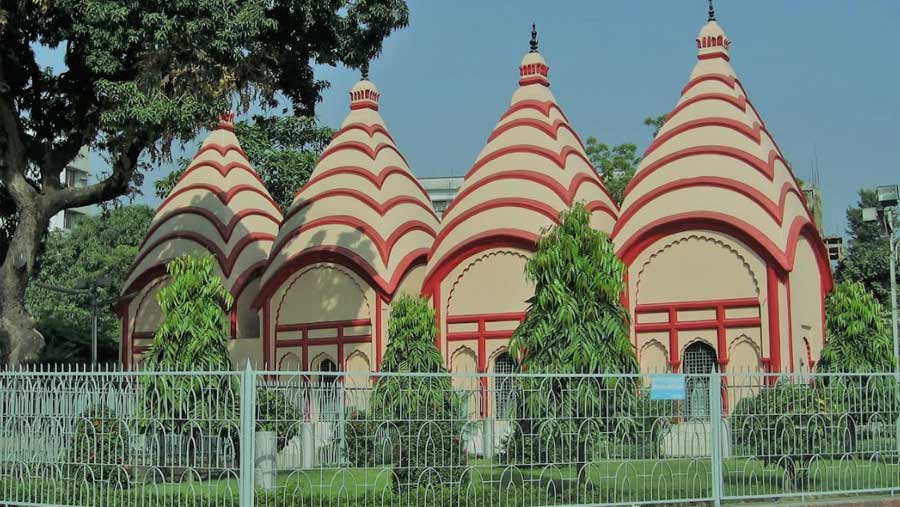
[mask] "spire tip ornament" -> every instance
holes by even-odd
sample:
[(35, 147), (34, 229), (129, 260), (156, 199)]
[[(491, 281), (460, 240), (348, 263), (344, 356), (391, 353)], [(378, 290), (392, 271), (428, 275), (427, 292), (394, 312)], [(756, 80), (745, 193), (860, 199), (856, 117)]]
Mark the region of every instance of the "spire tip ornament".
[(530, 52), (534, 53), (538, 52), (538, 42), (537, 35), (536, 26), (533, 22), (532, 27), (530, 46)]
[(708, 21), (715, 21), (716, 19), (715, 12), (713, 4), (713, 0), (708, 0)]
[(360, 69), (361, 71), (361, 80), (368, 80), (369, 78), (369, 64), (368, 60), (362, 64)]

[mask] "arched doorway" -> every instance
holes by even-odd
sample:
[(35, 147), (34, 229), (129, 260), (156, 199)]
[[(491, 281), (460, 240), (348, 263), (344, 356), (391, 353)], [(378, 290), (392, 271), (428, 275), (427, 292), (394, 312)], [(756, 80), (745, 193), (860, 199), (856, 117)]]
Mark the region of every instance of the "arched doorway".
[(709, 375), (717, 370), (716, 354), (714, 348), (703, 342), (695, 342), (685, 349), (683, 360), (683, 372), (687, 376), (686, 385), (685, 415), (688, 420), (705, 420), (709, 418)]
[(338, 376), (333, 374), (339, 371), (336, 363), (329, 358), (324, 358), (319, 363), (318, 371), (327, 375), (319, 375), (317, 381), (317, 386), (319, 406), (319, 412), (321, 419), (333, 420), (338, 409)]

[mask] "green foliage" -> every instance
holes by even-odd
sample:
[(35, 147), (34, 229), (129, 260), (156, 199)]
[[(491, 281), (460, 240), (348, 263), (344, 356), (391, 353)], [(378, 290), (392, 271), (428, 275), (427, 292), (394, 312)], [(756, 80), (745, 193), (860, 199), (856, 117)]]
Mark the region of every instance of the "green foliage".
[(743, 399), (737, 405), (731, 419), (736, 445), (746, 446), (740, 452), (749, 452), (761, 461), (781, 468), (785, 471), (790, 487), (801, 487), (808, 478), (811, 463), (817, 459), (839, 459), (851, 444), (849, 440), (852, 430), (851, 418), (845, 416), (847, 408), (844, 402), (846, 390), (835, 385), (829, 386), (786, 383), (781, 383), (774, 386), (763, 387), (756, 396)]
[(77, 424), (69, 447), (66, 461), (70, 464), (68, 472), (75, 479), (90, 482), (104, 482), (121, 487), (127, 487), (129, 483), (129, 464), (132, 463), (130, 447), (130, 434), (124, 421), (108, 408), (96, 408), (87, 409)]
[(295, 437), (299, 434), (301, 422), (305, 419), (303, 412), (297, 408), (295, 404), (288, 399), (283, 390), (270, 387), (261, 387), (257, 389), (256, 398), (257, 413), (256, 418), (256, 431), (274, 432), (276, 436), (276, 447), (279, 452)]
[(875, 190), (860, 189), (857, 207), (851, 207), (847, 209), (848, 226), (847, 231), (848, 241), (845, 256), (838, 264), (835, 274), (836, 281), (861, 282), (867, 290), (872, 293), (884, 308), (890, 308), (890, 275), (889, 244), (887, 236), (880, 222), (864, 222), (862, 218), (862, 208), (879, 206)]
[[(169, 283), (159, 291), (158, 297), (162, 316), (162, 321), (145, 356), (145, 366), (152, 371), (231, 371), (231, 363), (227, 349), (229, 324), (226, 312), (233, 302), (231, 294), (226, 290), (218, 273), (218, 265), (213, 257), (188, 254), (172, 260), (168, 265)], [(166, 375), (144, 376), (143, 381), (147, 392), (145, 408), (149, 419), (161, 419), (170, 425), (169, 430), (179, 429), (190, 423), (210, 423), (198, 429), (214, 435), (225, 422), (233, 419), (236, 413), (236, 378), (220, 374), (198, 375)]]
[(617, 204), (621, 204), (625, 189), (632, 178), (642, 158), (637, 153), (637, 146), (631, 143), (627, 143), (611, 146), (598, 140), (594, 137), (588, 137), (585, 146), (585, 151), (589, 159), (600, 175), (607, 189)]
[[(81, 280), (93, 280), (104, 275), (110, 282), (109, 287), (98, 289), (99, 299), (109, 301), (115, 297), (127, 278), (128, 270), (153, 217), (153, 211), (144, 204), (112, 208), (95, 216), (85, 217), (69, 231), (55, 231), (48, 234), (34, 281), (40, 284), (71, 289)], [(46, 340), (40, 359), (43, 363), (88, 363), (90, 358), (91, 320), (90, 299), (88, 295), (68, 295), (48, 290), (32, 284), (26, 294), (28, 308), (37, 321), (37, 327)], [(113, 312), (111, 304), (101, 305), (98, 311), (98, 358), (101, 362), (116, 360), (119, 337), (119, 319)]]
[[(312, 117), (285, 116), (273, 117), (255, 116), (252, 123), (243, 121), (235, 123), (235, 133), (249, 159), (275, 201), (285, 211), (289, 208), (295, 194), (308, 180), (321, 152), (330, 141), (334, 133), (331, 128), (319, 126)], [(182, 169), (172, 172), (155, 183), (155, 193), (161, 200), (169, 194), (188, 165), (191, 161), (187, 159), (181, 161)]]
[[(387, 441), (384, 445), (389, 447), (399, 490), (460, 481), (466, 462), (464, 448), (460, 438), (464, 421), (460, 420), (459, 401), (453, 396), (451, 381), (435, 343), (437, 329), (434, 310), (425, 299), (402, 295), (392, 302), (387, 345), (382, 363), (382, 371), (397, 373), (431, 373), (431, 376), (380, 376), (373, 393), (371, 418), (379, 423), (377, 432), (367, 433), (372, 439), (380, 432), (380, 439)], [(374, 448), (374, 444), (360, 444), (368, 448)]]
[(828, 340), (817, 367), (817, 371), (850, 373), (881, 372), (893, 371), (895, 363), (892, 341), (884, 322), (882, 306), (861, 282), (839, 282), (827, 299), (826, 324)]
[[(592, 136), (587, 138), (585, 145), (585, 151), (592, 164), (601, 177), (608, 191), (617, 205), (621, 205), (623, 200), (626, 187), (634, 175), (641, 161), (637, 146), (632, 143), (627, 143), (611, 146)], [(654, 139), (665, 122), (668, 115), (661, 115), (656, 117), (649, 117), (644, 119), (644, 125), (654, 128), (653, 137)]]
[(629, 337), (628, 315), (620, 299), (624, 289), (625, 266), (615, 254), (613, 245), (607, 236), (591, 227), (589, 211), (580, 203), (561, 213), (559, 225), (543, 231), (535, 252), (526, 265), (527, 277), (535, 284), (535, 295), (530, 298), (525, 320), (513, 334), (509, 351), (527, 373), (551, 373), (560, 375), (544, 379), (520, 378), (522, 408), (519, 435), (512, 438), (510, 452), (520, 452), (531, 459), (554, 459), (547, 455), (554, 447), (541, 444), (549, 439), (559, 443), (555, 447), (559, 451), (576, 448), (580, 462), (589, 461), (591, 452), (614, 427), (620, 432), (634, 425), (630, 416), (635, 413), (635, 379), (628, 377), (592, 378), (572, 378), (564, 375), (606, 373), (633, 374), (638, 371), (637, 359)]

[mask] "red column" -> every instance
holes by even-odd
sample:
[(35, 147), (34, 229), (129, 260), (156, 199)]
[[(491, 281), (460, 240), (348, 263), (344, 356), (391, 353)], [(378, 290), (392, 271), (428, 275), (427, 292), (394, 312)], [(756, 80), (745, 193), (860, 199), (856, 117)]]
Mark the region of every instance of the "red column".
[(272, 346), (270, 304), (268, 298), (263, 305), (263, 368), (267, 370), (275, 369), (272, 365)]
[(382, 360), (382, 332), (383, 328), (382, 319), (382, 298), (381, 294), (376, 294), (375, 315), (375, 347), (376, 371), (380, 371)]
[(677, 316), (677, 310), (674, 308), (670, 308), (668, 317), (669, 321), (669, 340), (670, 364), (673, 373), (677, 373), (680, 362), (679, 352), (678, 333), (676, 326)]
[(767, 298), (769, 337), (770, 347), (770, 362), (769, 369), (771, 373), (776, 373), (781, 371), (780, 342), (780, 315), (779, 292), (779, 277), (776, 272), (774, 266), (770, 265), (767, 268)]
[(131, 347), (131, 343), (129, 329), (129, 309), (126, 307), (122, 313), (121, 324), (121, 352), (120, 350), (121, 358), (120, 357), (123, 369), (130, 369)]
[(789, 370), (792, 374), (795, 370), (795, 366), (794, 347), (795, 347), (793, 333), (792, 313), (791, 292), (791, 285), (789, 275), (785, 279), (786, 292), (787, 306), (788, 328), (789, 354)]
[[(485, 322), (483, 318), (478, 320), (478, 369), (481, 374), (486, 373), (486, 339), (485, 335), (486, 329)], [(482, 417), (487, 417), (488, 413), (488, 381), (487, 377), (482, 375), (480, 378), (481, 402), (481, 413)]]

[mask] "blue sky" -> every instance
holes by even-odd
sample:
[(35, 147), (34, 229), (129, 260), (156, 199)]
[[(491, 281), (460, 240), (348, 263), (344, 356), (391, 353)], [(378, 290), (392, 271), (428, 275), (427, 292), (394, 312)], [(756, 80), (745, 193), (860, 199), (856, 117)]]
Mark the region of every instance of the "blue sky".
[[(517, 66), (528, 45), (532, 21), (538, 24), (541, 51), (551, 67), (552, 90), (582, 139), (592, 135), (610, 143), (634, 142), (643, 150), (649, 144), (651, 131), (641, 123), (644, 117), (668, 112), (674, 106), (696, 60), (694, 38), (706, 19), (706, 0), (500, 1), (459, 0), (450, 2), (410, 0), (410, 26), (387, 39), (382, 56), (371, 64), (370, 76), (382, 92), (381, 113), (415, 173), (420, 176), (464, 175), (507, 105), (517, 82)], [(731, 62), (767, 125), (800, 178), (809, 179), (812, 158), (818, 154), (820, 180), (825, 201), (825, 230), (831, 234), (845, 231), (844, 209), (855, 202), (857, 188), (900, 182), (900, 97), (900, 59), (897, 52), (900, 3), (893, 0), (716, 0), (717, 19), (732, 41)], [(318, 76), (332, 83), (317, 111), (323, 124), (338, 126), (348, 110), (347, 92), (359, 75), (349, 69), (321, 67)], [(170, 168), (162, 168), (146, 176), (144, 202), (156, 205), (151, 184)]]

